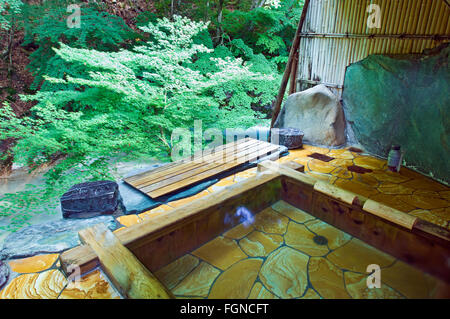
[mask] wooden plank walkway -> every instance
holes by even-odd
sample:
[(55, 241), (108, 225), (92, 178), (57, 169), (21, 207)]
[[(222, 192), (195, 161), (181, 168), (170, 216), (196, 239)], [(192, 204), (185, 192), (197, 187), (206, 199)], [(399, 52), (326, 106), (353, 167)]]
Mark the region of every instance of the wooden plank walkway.
[(208, 149), (189, 157), (176, 162), (171, 163), (158, 168), (135, 175), (124, 179), (126, 183), (153, 198), (157, 198), (202, 181), (247, 163), (269, 155), (279, 150), (279, 146), (266, 142), (250, 138), (246, 138), (220, 146), (213, 149)]

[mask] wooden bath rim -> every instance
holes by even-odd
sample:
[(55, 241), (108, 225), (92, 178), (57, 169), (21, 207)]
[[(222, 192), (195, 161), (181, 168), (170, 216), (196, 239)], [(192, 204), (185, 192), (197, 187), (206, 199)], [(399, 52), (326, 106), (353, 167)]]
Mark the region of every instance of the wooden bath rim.
[[(252, 212), (259, 212), (278, 201), (282, 200), (371, 245), (450, 284), (450, 232), (444, 228), (319, 180), (294, 169), (299, 165), (295, 163), (280, 164), (269, 160), (258, 164), (258, 174), (252, 177), (163, 214), (124, 229), (115, 234), (121, 244), (130, 250), (135, 257), (150, 271), (154, 272), (239, 224), (241, 219), (233, 213), (242, 205)], [(62, 253), (60, 258), (63, 271), (68, 277), (77, 265), (83, 275), (101, 265), (99, 258), (89, 245), (80, 245)]]

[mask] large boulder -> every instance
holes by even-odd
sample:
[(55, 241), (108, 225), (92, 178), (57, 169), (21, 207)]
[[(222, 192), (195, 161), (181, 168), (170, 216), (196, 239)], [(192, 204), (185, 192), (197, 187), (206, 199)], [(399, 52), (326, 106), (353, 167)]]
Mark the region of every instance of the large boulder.
[(342, 107), (338, 99), (325, 85), (321, 84), (307, 90), (290, 95), (286, 101), (284, 106), (278, 117), (274, 127), (279, 128), (296, 128), (304, 132), (303, 142), (329, 146), (338, 146), (345, 143), (345, 121)]
[(344, 110), (351, 129), (359, 143), (369, 152), (381, 156), (386, 157), (392, 144), (400, 144), (403, 151), (406, 163), (425, 173), (450, 183), (450, 121), (450, 96), (449, 92), (450, 82), (449, 63), (450, 46), (446, 45), (426, 54), (389, 56), (385, 55), (372, 55), (361, 61), (350, 65), (347, 69), (345, 76), (343, 99)]

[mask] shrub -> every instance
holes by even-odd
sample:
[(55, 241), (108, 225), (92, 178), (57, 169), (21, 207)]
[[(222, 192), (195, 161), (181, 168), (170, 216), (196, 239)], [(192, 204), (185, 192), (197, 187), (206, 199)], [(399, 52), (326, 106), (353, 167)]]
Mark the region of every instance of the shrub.
[[(279, 77), (272, 67), (261, 74), (253, 64), (265, 57), (247, 53), (245, 59), (237, 58), (227, 48), (210, 49), (196, 40), (196, 35), (207, 29), (207, 23), (193, 21), (175, 15), (173, 23), (165, 18), (140, 29), (149, 34), (149, 40), (128, 50), (124, 49), (114, 52), (75, 48), (59, 42), (59, 48), (54, 48), (55, 56), (70, 68), (80, 68), (81, 72), (76, 76), (67, 75), (62, 78), (45, 75), (46, 82), (59, 88), (56, 92), (42, 89), (32, 96), (21, 96), (25, 100), (38, 101), (27, 117), (17, 118), (6, 104), (0, 113), (0, 139), (13, 137), (18, 140), (14, 150), (16, 162), (33, 168), (59, 158), (59, 162), (46, 173), (45, 191), (41, 189), (37, 191), (39, 201), (59, 195), (71, 184), (83, 181), (111, 178), (110, 161), (119, 158), (126, 160), (156, 156), (162, 160), (167, 159), (171, 146), (177, 141), (171, 141), (171, 132), (178, 127), (192, 127), (194, 120), (203, 120), (203, 128), (247, 127), (261, 122), (251, 106), (260, 103), (268, 103), (275, 98)], [(30, 193), (25, 193), (27, 206), (34, 204)]]
[(55, 54), (54, 48), (59, 48), (60, 44), (67, 44), (74, 48), (94, 49), (104, 51), (117, 51), (129, 41), (135, 39), (137, 35), (127, 26), (121, 18), (89, 7), (81, 7), (81, 27), (68, 28), (67, 23), (67, 19), (69, 15), (65, 6), (56, 6), (39, 12), (42, 16), (33, 20), (29, 20), (26, 27), (27, 35), (24, 45), (32, 43), (39, 47), (30, 56), (30, 64), (27, 66), (35, 77), (34, 81), (31, 88), (36, 90), (42, 84), (41, 90), (55, 90), (60, 89), (61, 85), (56, 86), (47, 82), (43, 83), (44, 75), (56, 78), (62, 78), (67, 75), (72, 76), (78, 76), (83, 74), (83, 67), (74, 63), (69, 65), (63, 60)]

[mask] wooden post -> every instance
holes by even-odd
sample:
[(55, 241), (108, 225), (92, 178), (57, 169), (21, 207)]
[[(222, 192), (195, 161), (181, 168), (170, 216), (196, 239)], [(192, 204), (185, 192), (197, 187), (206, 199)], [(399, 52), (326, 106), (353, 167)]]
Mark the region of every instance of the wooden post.
[(125, 298), (140, 299), (165, 299), (174, 298), (173, 294), (161, 283), (158, 280), (127, 248), (123, 246), (117, 237), (103, 224), (99, 224), (92, 227), (79, 231), (80, 240), (91, 247), (98, 257), (103, 270), (114, 285)]
[(306, 18), (306, 14), (309, 6), (310, 0), (305, 0), (300, 20), (294, 39), (290, 52), (289, 58), (286, 67), (278, 94), (277, 98), (275, 102), (273, 114), (270, 128), (272, 128), (279, 114), (281, 107), (281, 105), (284, 95), (289, 78), (291, 70), (295, 55), (298, 49), (300, 41), (300, 34), (303, 27), (304, 22)]
[(299, 50), (297, 50), (294, 55), (294, 60), (292, 64), (290, 79), (289, 95), (290, 95), (296, 92), (297, 83), (297, 78), (298, 68), (299, 58), (298, 53), (299, 55)]

